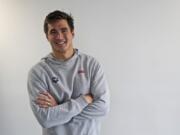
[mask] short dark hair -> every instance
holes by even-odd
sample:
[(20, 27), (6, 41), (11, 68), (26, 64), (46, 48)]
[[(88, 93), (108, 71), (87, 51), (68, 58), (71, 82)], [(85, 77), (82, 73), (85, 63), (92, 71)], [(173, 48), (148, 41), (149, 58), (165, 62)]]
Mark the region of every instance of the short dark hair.
[(74, 20), (72, 16), (70, 15), (72, 14), (68, 14), (62, 11), (56, 10), (52, 12), (47, 15), (44, 21), (44, 31), (46, 35), (48, 32), (48, 24), (49, 24), (58, 20), (62, 20), (62, 19), (66, 20), (69, 26), (71, 31), (75, 30), (74, 29)]

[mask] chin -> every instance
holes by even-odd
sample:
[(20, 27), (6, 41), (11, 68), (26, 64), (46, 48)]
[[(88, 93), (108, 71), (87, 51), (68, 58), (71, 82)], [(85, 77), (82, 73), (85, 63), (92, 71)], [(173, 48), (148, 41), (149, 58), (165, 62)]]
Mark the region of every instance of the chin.
[[(60, 53), (65, 53), (71, 50), (71, 46), (67, 44), (66, 44), (62, 47), (55, 45), (53, 46), (53, 50)], [(73, 47), (72, 48), (73, 50)]]
[(65, 47), (54, 47), (54, 51), (55, 50), (59, 52), (63, 52), (62, 53), (67, 51), (68, 50), (67, 46), (63, 46)]

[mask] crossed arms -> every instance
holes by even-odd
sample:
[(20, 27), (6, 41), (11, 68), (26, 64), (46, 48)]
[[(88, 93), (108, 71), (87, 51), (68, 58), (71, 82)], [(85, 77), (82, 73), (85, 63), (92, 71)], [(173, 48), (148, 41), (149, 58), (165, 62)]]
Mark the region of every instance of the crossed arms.
[[(39, 105), (40, 108), (44, 108), (53, 107), (57, 106), (58, 104), (54, 97), (48, 92), (46, 91), (41, 92), (39, 95), (38, 95), (36, 100), (35, 101), (37, 105)], [(93, 98), (91, 94), (86, 94), (88, 95), (83, 95), (83, 96), (85, 100), (88, 104), (92, 103), (93, 99)]]
[(91, 89), (91, 93), (90, 93), (86, 95), (81, 95), (75, 99), (70, 99), (67, 101), (63, 103), (58, 104), (55, 99), (51, 94), (46, 91), (46, 85), (40, 76), (42, 76), (35, 70), (31, 70), (28, 77), (28, 90), (30, 98), (30, 104), (34, 114), (41, 125), (42, 127), (47, 128), (67, 123), (73, 118), (88, 119), (97, 119), (102, 117), (106, 115), (109, 110), (109, 95), (107, 83), (104, 74), (100, 69), (98, 72), (98, 76), (94, 78), (92, 84)]

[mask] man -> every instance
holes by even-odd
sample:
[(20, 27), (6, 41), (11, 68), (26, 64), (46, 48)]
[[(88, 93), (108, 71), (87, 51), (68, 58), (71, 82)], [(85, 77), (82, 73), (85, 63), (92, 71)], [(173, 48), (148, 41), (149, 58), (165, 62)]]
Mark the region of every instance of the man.
[(44, 24), (44, 30), (46, 37), (50, 44), (52, 48), (52, 52), (42, 59), (42, 60), (30, 69), (28, 76), (28, 90), (30, 99), (30, 103), (32, 110), (38, 121), (43, 128), (43, 135), (99, 135), (101, 122), (101, 118), (106, 115), (109, 109), (109, 98), (108, 87), (103, 70), (99, 63), (94, 58), (83, 53), (78, 50), (73, 48), (74, 28), (73, 18), (65, 12), (59, 11), (58, 10), (48, 14), (45, 19)]

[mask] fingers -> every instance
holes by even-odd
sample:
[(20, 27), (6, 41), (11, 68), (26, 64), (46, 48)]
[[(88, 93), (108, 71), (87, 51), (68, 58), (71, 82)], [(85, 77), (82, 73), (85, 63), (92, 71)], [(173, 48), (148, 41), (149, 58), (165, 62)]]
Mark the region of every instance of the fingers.
[(55, 98), (50, 95), (52, 94), (46, 93), (49, 98), (49, 99), (53, 99)]
[(50, 107), (51, 105), (51, 103), (40, 99), (37, 99), (36, 102), (37, 105), (38, 103), (39, 107), (44, 108)]
[(37, 100), (40, 100), (50, 102), (51, 101), (48, 96), (47, 96), (43, 94), (39, 94), (37, 98)]
[(93, 96), (90, 94), (85, 95), (84, 97), (88, 104), (92, 103), (93, 101)]
[(36, 100), (36, 104), (40, 106), (38, 107), (45, 108), (51, 107), (52, 103), (51, 105), (51, 99), (49, 97), (50, 94), (47, 94), (47, 92), (41, 92), (38, 96)]
[(52, 95), (51, 97), (51, 94), (47, 92), (41, 92), (38, 96), (36, 100), (36, 104), (40, 106), (39, 107), (43, 108), (52, 107), (58, 105), (56, 101)]
[(43, 96), (44, 95), (49, 98), (47, 99), (50, 99), (51, 103), (52, 107), (53, 106), (59, 105), (58, 104), (55, 99), (51, 94), (47, 92), (43, 92)]
[(54, 97), (52, 97), (50, 93), (46, 92), (41, 92), (41, 94), (47, 97), (49, 98), (47, 99), (54, 99)]

